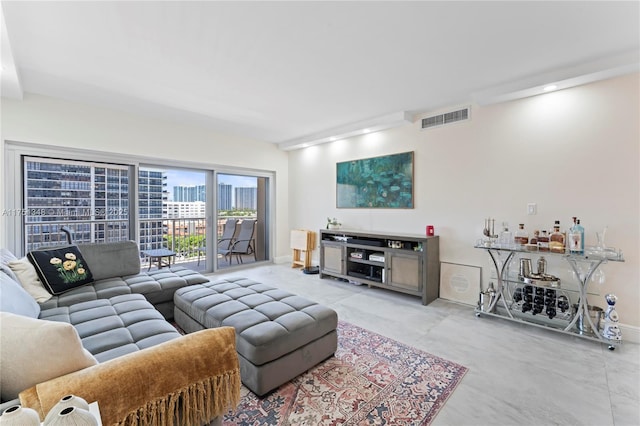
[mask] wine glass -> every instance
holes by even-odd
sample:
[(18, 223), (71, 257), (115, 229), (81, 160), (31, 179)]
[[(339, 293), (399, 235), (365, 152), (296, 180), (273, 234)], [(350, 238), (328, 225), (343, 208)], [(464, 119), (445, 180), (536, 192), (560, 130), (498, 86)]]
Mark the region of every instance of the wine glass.
[(598, 268), (592, 275), (591, 277), (591, 281), (596, 284), (602, 285), (605, 283), (606, 279), (605, 274), (602, 268)]

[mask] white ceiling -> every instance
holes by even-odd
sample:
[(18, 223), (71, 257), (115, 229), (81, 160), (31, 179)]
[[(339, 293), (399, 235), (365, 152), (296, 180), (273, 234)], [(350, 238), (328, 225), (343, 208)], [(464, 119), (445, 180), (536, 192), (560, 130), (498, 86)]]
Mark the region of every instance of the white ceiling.
[(359, 121), (403, 111), (418, 113), (467, 103), (549, 82), (612, 69), (638, 69), (640, 45), (640, 2), (307, 2), (184, 2), (157, 1), (135, 2), (33, 2), (1, 1), (6, 28), (2, 31), (3, 97), (29, 92), (151, 115), (203, 123), (223, 131), (272, 142), (287, 141)]

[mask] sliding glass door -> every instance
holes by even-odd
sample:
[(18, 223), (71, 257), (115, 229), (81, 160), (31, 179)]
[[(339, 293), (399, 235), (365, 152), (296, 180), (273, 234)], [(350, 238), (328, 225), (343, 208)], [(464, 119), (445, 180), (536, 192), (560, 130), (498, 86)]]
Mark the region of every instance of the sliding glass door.
[[(206, 264), (207, 206), (206, 201), (207, 191), (206, 178), (208, 172), (203, 170), (168, 168), (149, 166), (140, 166), (138, 176), (139, 241), (141, 250), (150, 250), (165, 249), (175, 253), (175, 262), (189, 268), (201, 271), (211, 270)], [(149, 262), (145, 257), (142, 262)]]
[[(186, 267), (203, 272), (210, 272), (231, 266), (249, 264), (269, 259), (269, 199), (268, 195), (269, 177), (223, 173), (216, 173), (212, 170), (200, 170), (145, 166), (139, 168), (138, 183), (139, 235), (141, 250), (166, 249), (176, 253), (176, 262)], [(210, 188), (215, 180), (216, 191)]]
[(222, 269), (233, 265), (248, 264), (269, 259), (269, 235), (268, 231), (269, 215), (268, 196), (269, 178), (260, 176), (223, 173), (217, 173), (217, 212), (216, 216), (217, 256), (217, 268)]
[[(202, 165), (198, 168), (187, 163), (173, 165), (125, 161), (121, 158), (96, 158), (89, 152), (66, 152), (64, 158), (55, 158), (48, 149), (35, 148), (27, 156), (21, 146), (12, 146), (9, 152), (7, 164), (16, 179), (6, 183), (22, 187), (23, 191), (14, 191), (7, 204), (6, 213), (12, 251), (21, 254), (42, 247), (65, 244), (69, 238), (74, 243), (102, 243), (133, 239), (139, 244), (143, 269), (149, 268), (147, 256), (150, 250), (169, 250), (176, 264), (203, 272), (213, 272), (219, 269), (269, 260), (271, 255), (271, 204), (273, 173), (267, 172), (246, 173), (225, 167), (223, 172)], [(232, 225), (226, 244), (221, 240), (226, 229)]]

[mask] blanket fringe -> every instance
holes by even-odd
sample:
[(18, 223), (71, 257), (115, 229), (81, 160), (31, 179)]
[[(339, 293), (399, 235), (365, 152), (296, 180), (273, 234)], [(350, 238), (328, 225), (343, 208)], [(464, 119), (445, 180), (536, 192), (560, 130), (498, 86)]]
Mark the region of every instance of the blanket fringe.
[(130, 413), (121, 421), (115, 424), (119, 426), (169, 426), (202, 425), (207, 424), (214, 418), (237, 406), (240, 399), (240, 388), (241, 384), (239, 371), (235, 370), (222, 375), (211, 377), (200, 382), (194, 383), (173, 393), (149, 402), (145, 405)]

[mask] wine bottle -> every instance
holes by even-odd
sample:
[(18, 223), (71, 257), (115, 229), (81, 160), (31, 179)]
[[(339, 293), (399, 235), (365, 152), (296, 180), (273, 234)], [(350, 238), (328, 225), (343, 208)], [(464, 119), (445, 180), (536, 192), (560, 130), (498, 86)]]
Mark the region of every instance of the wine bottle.
[(546, 310), (546, 313), (549, 318), (549, 319), (553, 319), (556, 315), (557, 312), (556, 311), (555, 307), (551, 306), (548, 306)]

